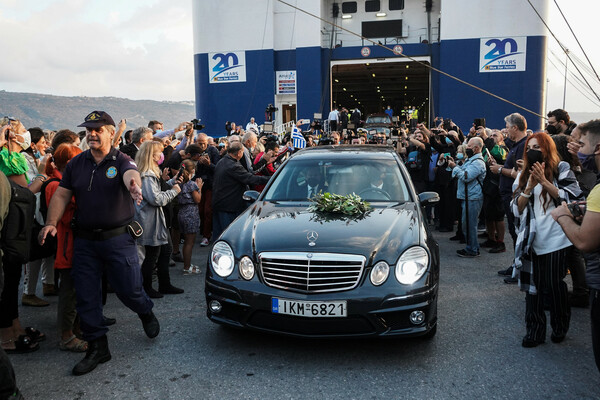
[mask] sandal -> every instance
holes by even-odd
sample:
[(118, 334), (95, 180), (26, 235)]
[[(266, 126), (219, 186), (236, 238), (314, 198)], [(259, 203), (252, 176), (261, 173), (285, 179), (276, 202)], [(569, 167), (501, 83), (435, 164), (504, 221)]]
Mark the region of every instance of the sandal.
[(25, 335), (20, 335), (17, 340), (12, 339), (4, 341), (1, 341), (2, 345), (8, 344), (12, 342), (14, 343), (15, 347), (14, 349), (10, 348), (2, 348), (8, 354), (20, 354), (33, 352), (39, 349), (39, 345), (37, 342), (33, 342), (31, 338)]
[(197, 274), (201, 273), (200, 267), (194, 265), (190, 265), (190, 267), (186, 269), (185, 267), (183, 270), (184, 275)]
[(40, 342), (45, 340), (46, 339), (46, 335), (40, 331), (32, 327), (26, 327), (24, 330), (27, 336), (29, 336), (33, 342)]
[(60, 350), (64, 351), (79, 352), (86, 352), (88, 348), (88, 344), (86, 341), (79, 339), (73, 334), (69, 339), (65, 340), (61, 340), (59, 346)]

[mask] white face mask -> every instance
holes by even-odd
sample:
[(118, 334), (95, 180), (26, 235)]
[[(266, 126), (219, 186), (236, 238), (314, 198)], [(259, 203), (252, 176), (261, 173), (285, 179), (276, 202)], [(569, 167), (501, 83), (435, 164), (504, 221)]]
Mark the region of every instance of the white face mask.
[(23, 149), (23, 150), (27, 150), (31, 145), (31, 136), (29, 131), (27, 131), (22, 134), (18, 135), (17, 136), (16, 140)]

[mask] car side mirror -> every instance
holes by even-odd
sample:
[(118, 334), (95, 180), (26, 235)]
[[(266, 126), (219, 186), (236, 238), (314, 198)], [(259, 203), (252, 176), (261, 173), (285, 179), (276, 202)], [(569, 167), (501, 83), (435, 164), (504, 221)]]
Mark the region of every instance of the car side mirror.
[(438, 193), (434, 192), (423, 192), (418, 195), (420, 203), (423, 205), (436, 203), (439, 202), (440, 198)]
[(257, 200), (260, 193), (256, 191), (252, 190), (249, 190), (244, 192), (242, 197), (244, 201), (249, 201), (253, 202)]

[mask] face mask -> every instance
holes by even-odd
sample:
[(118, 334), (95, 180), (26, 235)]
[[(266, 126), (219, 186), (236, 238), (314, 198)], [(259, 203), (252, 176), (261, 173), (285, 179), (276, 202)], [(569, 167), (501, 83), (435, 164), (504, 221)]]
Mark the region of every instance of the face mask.
[(39, 151), (35, 151), (34, 153), (34, 157), (37, 159), (43, 158), (42, 157), (42, 156), (40, 152)]
[(163, 130), (156, 130), (154, 134), (155, 135), (157, 135), (163, 132)]
[(18, 136), (22, 139), (17, 141), (22, 148), (23, 150), (27, 150), (30, 147), (31, 143), (31, 138), (30, 133), (31, 132), (27, 131), (26, 132), (20, 135), (16, 135)]
[(445, 138), (446, 144), (451, 145), (453, 142), (447, 137)]
[(473, 157), (474, 153), (473, 149), (469, 148), (467, 148), (465, 152), (467, 157), (469, 158)]
[(163, 164), (164, 160), (164, 158), (165, 158), (163, 153), (160, 153), (159, 160), (157, 162), (158, 166), (159, 165)]
[(550, 135), (554, 135), (558, 133), (557, 128), (553, 125), (547, 125), (546, 130), (546, 132)]
[(597, 172), (597, 167), (595, 161), (595, 154), (593, 153), (588, 155), (580, 152), (578, 152), (577, 155), (581, 163), (582, 167), (588, 170), (595, 172)]
[(537, 162), (541, 163), (544, 162), (544, 158), (542, 152), (538, 150), (531, 149), (526, 151), (526, 153), (528, 161), (530, 166)]
[(464, 158), (464, 154), (462, 153), (457, 153), (456, 155), (456, 159), (459, 160), (465, 159)]

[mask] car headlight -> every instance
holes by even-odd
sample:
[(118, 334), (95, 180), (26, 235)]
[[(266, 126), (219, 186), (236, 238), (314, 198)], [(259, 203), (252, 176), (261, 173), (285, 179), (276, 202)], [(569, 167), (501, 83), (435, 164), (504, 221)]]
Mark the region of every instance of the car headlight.
[(408, 249), (402, 254), (397, 263), (395, 271), (396, 279), (402, 284), (411, 285), (421, 278), (427, 269), (429, 262), (429, 257), (427, 251), (422, 247), (416, 246)]
[(239, 271), (241, 276), (246, 280), (251, 280), (253, 277), (255, 272), (255, 268), (253, 263), (251, 259), (247, 256), (245, 256), (240, 260), (239, 267)]
[(373, 285), (378, 286), (385, 282), (389, 274), (389, 266), (385, 261), (380, 261), (371, 269), (370, 279)]
[(234, 256), (233, 252), (231, 248), (227, 243), (223, 241), (218, 241), (214, 246), (212, 250), (211, 257), (211, 264), (215, 273), (221, 277), (227, 277), (232, 273), (234, 265)]

